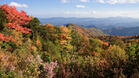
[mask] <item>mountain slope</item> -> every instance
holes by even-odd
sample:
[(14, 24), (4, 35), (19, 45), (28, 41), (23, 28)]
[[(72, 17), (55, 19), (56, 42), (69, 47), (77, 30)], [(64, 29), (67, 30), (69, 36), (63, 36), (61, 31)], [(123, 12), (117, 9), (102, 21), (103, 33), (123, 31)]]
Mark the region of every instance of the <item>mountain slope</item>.
[(105, 34), (100, 30), (96, 28), (84, 28), (75, 24), (68, 24), (67, 27), (69, 27), (69, 26), (74, 30), (78, 32), (84, 36), (91, 37), (103, 36), (107, 35)]

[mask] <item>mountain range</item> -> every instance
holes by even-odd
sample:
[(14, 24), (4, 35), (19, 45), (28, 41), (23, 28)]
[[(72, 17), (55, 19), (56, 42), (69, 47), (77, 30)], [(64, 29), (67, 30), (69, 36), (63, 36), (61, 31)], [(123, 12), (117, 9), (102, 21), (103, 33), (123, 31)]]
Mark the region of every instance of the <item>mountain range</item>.
[(65, 25), (71, 23), (79, 25), (87, 28), (96, 27), (101, 29), (105, 29), (117, 27), (139, 27), (139, 19), (135, 18), (123, 17), (116, 17), (102, 18), (66, 18), (60, 17), (57, 17), (53, 18), (39, 18), (42, 24), (51, 23), (49, 24), (60, 25)]
[(135, 18), (123, 17), (117, 17), (101, 18), (66, 18), (60, 17), (56, 17), (54, 18), (39, 18), (41, 22), (41, 24), (45, 24), (48, 23), (56, 25), (66, 25), (70, 23), (75, 24), (82, 27), (87, 28), (90, 30), (88, 31), (93, 31), (93, 30), (89, 28), (96, 28), (101, 30), (106, 34), (112, 35), (115, 36), (124, 36), (139, 35), (139, 19)]
[(139, 35), (139, 27), (116, 27), (118, 28), (105, 29), (102, 31), (110, 35), (115, 36), (132, 36)]

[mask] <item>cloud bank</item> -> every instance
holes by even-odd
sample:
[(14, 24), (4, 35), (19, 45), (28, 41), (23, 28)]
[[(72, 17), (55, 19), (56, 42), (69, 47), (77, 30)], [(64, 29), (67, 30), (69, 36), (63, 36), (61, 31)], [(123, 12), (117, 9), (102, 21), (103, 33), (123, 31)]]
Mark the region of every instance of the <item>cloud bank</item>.
[(93, 10), (95, 11), (65, 11), (64, 14), (65, 16), (72, 17), (95, 17), (99, 18), (112, 17), (128, 17), (139, 18), (139, 11), (97, 11)]

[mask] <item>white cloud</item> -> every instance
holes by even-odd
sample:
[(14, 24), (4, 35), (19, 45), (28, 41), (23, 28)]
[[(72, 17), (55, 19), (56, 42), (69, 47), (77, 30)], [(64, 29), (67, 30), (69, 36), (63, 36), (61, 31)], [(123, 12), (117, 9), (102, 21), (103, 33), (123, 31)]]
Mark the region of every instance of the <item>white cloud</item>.
[(76, 8), (85, 8), (87, 6), (81, 5), (76, 5)]
[(61, 0), (62, 3), (73, 2), (77, 2), (75, 1), (82, 2), (89, 2), (91, 0)]
[(89, 0), (79, 0), (82, 2), (89, 2)]
[(67, 3), (69, 1), (67, 0), (61, 0), (62, 3)]
[(107, 3), (111, 4), (115, 4), (119, 2), (116, 0), (108, 0)]
[(102, 3), (106, 3), (105, 2), (104, 0), (98, 0), (98, 2)]
[(96, 14), (97, 12), (96, 11), (92, 11), (92, 14)]
[(28, 5), (24, 4), (20, 4), (16, 2), (12, 2), (8, 5), (17, 7), (22, 8), (28, 8)]
[(116, 4), (120, 4), (129, 3), (139, 3), (139, 0), (96, 0), (101, 3)]

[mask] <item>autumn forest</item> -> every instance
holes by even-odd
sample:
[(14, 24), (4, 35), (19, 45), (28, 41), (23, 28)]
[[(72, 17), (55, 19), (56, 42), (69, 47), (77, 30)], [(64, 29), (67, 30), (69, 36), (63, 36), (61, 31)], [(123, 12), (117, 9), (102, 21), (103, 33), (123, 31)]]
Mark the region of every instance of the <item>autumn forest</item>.
[(87, 29), (71, 24), (59, 26), (54, 25), (50, 24), (41, 24), (38, 18), (32, 16), (28, 16), (23, 10), (19, 11), (14, 7), (7, 4), (2, 4), (4, 5), (0, 5), (0, 78), (139, 78), (139, 35), (133, 36), (112, 36), (108, 35), (97, 29)]

